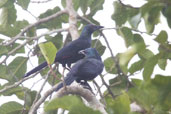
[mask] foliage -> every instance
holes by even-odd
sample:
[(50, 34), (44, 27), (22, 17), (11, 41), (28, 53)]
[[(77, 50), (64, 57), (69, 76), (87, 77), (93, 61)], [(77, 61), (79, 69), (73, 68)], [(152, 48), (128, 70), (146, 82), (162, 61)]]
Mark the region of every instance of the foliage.
[[(110, 51), (104, 40), (98, 39), (92, 39), (92, 47), (96, 48), (104, 59), (105, 71), (105, 75), (101, 76), (105, 79), (107, 74), (111, 75), (108, 86), (115, 96), (114, 99), (108, 90), (103, 93), (105, 102), (106, 102), (106, 109), (109, 114), (140, 114), (140, 112), (132, 112), (130, 105), (132, 102), (136, 102), (143, 110), (147, 114), (167, 114), (171, 113), (171, 75), (158, 74), (154, 72), (156, 67), (158, 67), (164, 71), (168, 69), (168, 65), (171, 61), (171, 44), (169, 40), (169, 31), (161, 30), (156, 36), (154, 33), (156, 25), (165, 20), (161, 19), (163, 16), (166, 20), (169, 28), (171, 28), (171, 0), (146, 0), (146, 3), (139, 7), (135, 7), (121, 2), (125, 0), (114, 0), (113, 5), (114, 11), (110, 18), (115, 22), (117, 35), (124, 39), (126, 49), (124, 52), (116, 53), (116, 57), (111, 55), (106, 58), (106, 54)], [(29, 61), (31, 54), (36, 56), (38, 58), (38, 62), (41, 63), (46, 60), (49, 64), (53, 63), (57, 51), (65, 45), (69, 41), (70, 33), (62, 34), (61, 32), (52, 34), (43, 34), (45, 42), (39, 44), (38, 32), (42, 30), (47, 30), (49, 31), (59, 29), (63, 27), (62, 24), (69, 24), (69, 15), (65, 13), (47, 22), (42, 23), (32, 27), (27, 30), (15, 41), (9, 45), (4, 45), (8, 39), (12, 40), (28, 26), (32, 23), (28, 20), (18, 20), (18, 7), (22, 8), (23, 11), (27, 11), (32, 1), (30, 0), (0, 0), (0, 58), (9, 57), (6, 62), (0, 65), (0, 79), (5, 80), (7, 83), (0, 83), (0, 91), (8, 86), (22, 79), (22, 76), (27, 72), (27, 63)], [(26, 104), (23, 105), (15, 101), (10, 101), (5, 103), (0, 106), (0, 114), (18, 114), (22, 112), (25, 107), (25, 113), (28, 113), (37, 95), (39, 99), (41, 96), (38, 92), (38, 90), (34, 91), (29, 88), (19, 86), (10, 90), (0, 93), (1, 96), (10, 96), (15, 95)], [(79, 96), (66, 96), (61, 98), (50, 101), (46, 101), (44, 104), (44, 109), (47, 114), (53, 114), (61, 108), (69, 111), (69, 114), (73, 114), (88, 113), (99, 114), (99, 111), (93, 110), (85, 105)], [(74, 9), (77, 13), (82, 12), (83, 17), (96, 24), (99, 25), (100, 22), (93, 17), (100, 11), (104, 11), (103, 6), (106, 0), (72, 0)], [(63, 10), (66, 6), (66, 0), (61, 0), (61, 5), (47, 10), (38, 16), (39, 19), (43, 19)], [(146, 39), (143, 33), (150, 36), (158, 46), (158, 51), (156, 52), (146, 44)], [(83, 25), (88, 24), (88, 22), (79, 17), (77, 24), (80, 32), (82, 29)], [(50, 76), (48, 79), (48, 83), (52, 86), (60, 81), (58, 80), (54, 80), (54, 76)], [(58, 65), (54, 70), (57, 76), (61, 79), (62, 75)], [(40, 72), (42, 79), (49, 72), (49, 67)], [(128, 77), (137, 74), (143, 78), (142, 80)], [(146, 30), (145, 32), (141, 30), (140, 24), (144, 25)], [(96, 33), (94, 36), (99, 37), (101, 34)], [(134, 61), (134, 57), (136, 57), (137, 61)]]

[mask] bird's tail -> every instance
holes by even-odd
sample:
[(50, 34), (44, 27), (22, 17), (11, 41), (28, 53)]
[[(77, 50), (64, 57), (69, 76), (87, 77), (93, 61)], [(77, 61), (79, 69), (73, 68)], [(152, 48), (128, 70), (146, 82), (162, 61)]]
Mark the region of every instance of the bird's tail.
[(30, 71), (26, 73), (23, 77), (27, 77), (36, 72), (39, 71), (47, 66), (47, 62), (45, 62), (41, 64), (36, 67)]
[[(66, 85), (70, 85), (76, 78), (75, 76), (72, 76), (72, 74), (68, 73), (66, 77), (64, 79)], [(57, 91), (63, 87), (63, 82), (61, 82), (58, 86), (56, 90), (54, 91)]]

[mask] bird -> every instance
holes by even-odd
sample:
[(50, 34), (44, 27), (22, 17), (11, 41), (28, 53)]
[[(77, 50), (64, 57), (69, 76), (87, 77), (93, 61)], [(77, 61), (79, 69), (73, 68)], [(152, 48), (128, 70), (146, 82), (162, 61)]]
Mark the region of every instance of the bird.
[[(95, 25), (91, 24), (89, 24), (85, 26), (82, 31), (81, 34), (78, 39), (75, 40), (71, 42), (67, 45), (61, 49), (56, 53), (56, 57), (55, 58), (54, 63), (58, 62), (58, 63), (62, 64), (63, 67), (66, 68), (66, 64), (70, 69), (72, 63), (74, 63), (79, 60), (83, 58), (84, 56), (80, 54), (77, 53), (81, 50), (87, 49), (85, 48), (90, 48), (91, 46), (91, 36), (93, 32), (102, 28), (104, 27), (102, 26)], [(48, 66), (47, 62), (45, 62), (41, 64), (34, 68), (30, 71), (23, 75), (25, 76), (22, 77), (26, 77), (29, 76), (34, 73), (35, 73)]]
[(76, 81), (77, 83), (81, 83), (83, 81), (85, 82), (84, 86), (85, 85), (89, 84), (86, 82), (92, 80), (95, 78), (100, 74), (102, 73), (104, 66), (104, 65), (101, 58), (99, 54), (95, 48), (87, 48), (87, 49), (79, 51), (79, 54), (81, 54), (85, 56), (84, 58), (76, 62), (72, 67), (70, 71), (66, 76), (64, 79), (64, 84), (63, 82), (59, 83), (59, 84), (55, 90), (56, 91), (57, 91), (63, 87), (63, 84), (68, 85), (69, 85), (73, 82)]

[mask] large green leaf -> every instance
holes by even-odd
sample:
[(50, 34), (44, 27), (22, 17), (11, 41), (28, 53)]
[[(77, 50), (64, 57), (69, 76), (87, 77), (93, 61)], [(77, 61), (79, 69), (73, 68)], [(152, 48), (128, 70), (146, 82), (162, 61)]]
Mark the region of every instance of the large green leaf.
[(155, 66), (156, 65), (158, 60), (158, 56), (156, 55), (152, 57), (147, 60), (144, 65), (144, 66), (143, 76), (144, 80), (148, 81), (146, 80), (150, 80), (152, 74)]
[(92, 47), (96, 48), (100, 55), (103, 55), (105, 51), (106, 47), (102, 44), (100, 40), (93, 40), (92, 43)]
[(6, 4), (8, 0), (0, 0), (0, 8), (4, 6), (2, 5), (5, 5)]
[(141, 70), (142, 69), (144, 65), (144, 61), (142, 60), (140, 60), (132, 64), (128, 71), (132, 74), (136, 72), (137, 71)]
[(80, 98), (75, 96), (65, 96), (61, 98), (56, 98), (49, 102), (45, 104), (44, 109), (46, 112), (49, 111), (60, 108), (67, 110), (69, 110), (69, 114), (81, 114), (79, 113), (84, 114), (100, 114), (100, 112), (99, 111), (95, 111), (92, 109), (84, 105)]
[(166, 17), (167, 21), (169, 27), (171, 28), (171, 12), (170, 14), (171, 10), (171, 6), (169, 5), (167, 5), (163, 8), (162, 12), (165, 17)]
[(143, 17), (144, 17), (146, 29), (148, 33), (152, 33), (154, 30), (155, 25), (159, 23), (160, 21), (160, 12), (163, 6), (160, 2), (156, 1), (149, 1), (151, 2), (147, 2), (144, 6), (141, 7), (141, 12)]
[(158, 62), (159, 67), (163, 70), (165, 70), (167, 63), (167, 59), (159, 59)]
[(136, 53), (137, 49), (136, 50), (136, 46), (132, 46), (132, 47), (128, 49), (128, 50), (123, 53), (120, 54), (119, 58), (119, 62), (121, 66), (127, 66), (129, 62)]
[(49, 64), (53, 64), (56, 56), (57, 50), (56, 48), (52, 42), (45, 42), (47, 43), (43, 43), (39, 44), (40, 49), (45, 58), (48, 63)]
[[(44, 23), (41, 24), (37, 27), (41, 29), (41, 28), (45, 28), (52, 29), (61, 28), (62, 27), (62, 23), (67, 22), (68, 22), (68, 15), (64, 14), (62, 15), (57, 17), (45, 23)], [(44, 13), (40, 14), (39, 18), (44, 18), (54, 14), (58, 12), (59, 10), (60, 12), (60, 8), (58, 6), (53, 9), (49, 9)]]
[(144, 59), (148, 59), (153, 56), (154, 56), (153, 52), (152, 51), (148, 49), (144, 49), (143, 51), (138, 51), (138, 54), (140, 58)]
[(155, 42), (156, 40), (157, 42), (162, 44), (167, 42), (168, 36), (166, 31), (161, 31), (159, 35), (155, 38)]
[(129, 8), (127, 9), (128, 11), (128, 21), (133, 28), (137, 29), (138, 26), (141, 20), (141, 14), (138, 8), (134, 9), (136, 8)]
[[(128, 84), (127, 77), (123, 76), (118, 76), (110, 80), (109, 79), (109, 83), (112, 91), (115, 95), (120, 95), (123, 91), (127, 89)], [(112, 86), (113, 85), (115, 86)]]
[(22, 20), (24, 21), (17, 21), (12, 25), (6, 25), (5, 29), (2, 24), (0, 27), (0, 33), (7, 36), (12, 37), (16, 36), (23, 28), (29, 24), (26, 20)]
[(128, 93), (131, 99), (131, 100), (136, 101), (137, 105), (138, 104), (146, 110), (146, 113), (151, 113), (151, 112), (155, 114), (168, 114), (166, 113), (170, 110), (171, 104), (171, 98), (169, 97), (171, 94), (171, 90), (170, 92), (171, 86), (171, 76), (167, 76), (157, 75), (154, 77), (155, 78), (148, 81), (144, 81), (136, 79), (133, 79), (133, 81), (135, 85), (135, 87), (129, 89)]
[(123, 93), (123, 94), (119, 96), (115, 99), (114, 100), (111, 98), (110, 97), (106, 98), (107, 105), (107, 109), (109, 114), (128, 114), (130, 111), (130, 104), (129, 95), (128, 97), (127, 93)]
[(97, 11), (103, 9), (104, 0), (87, 0), (89, 1), (88, 4), (90, 8), (90, 14), (89, 14), (92, 18), (96, 13)]
[(23, 9), (27, 9), (30, 2), (30, 0), (17, 0), (17, 2)]
[[(80, 1), (82, 0), (72, 0), (73, 4), (75, 10), (77, 11), (80, 6)], [(66, 7), (66, 0), (62, 0), (61, 2), (63, 7)]]
[(112, 19), (115, 20), (116, 25), (120, 26), (124, 24), (127, 20), (127, 18), (128, 16), (126, 7), (125, 7), (119, 3), (118, 2), (114, 2), (113, 7), (114, 5), (114, 14), (112, 15)]
[(14, 2), (13, 4), (14, 1), (12, 0), (8, 0), (8, 1), (5, 6), (6, 7), (3, 7), (1, 12), (0, 19), (0, 25), (4, 28), (6, 28), (7, 24), (8, 25), (14, 24), (14, 23), (16, 20), (16, 10), (14, 6)]
[(112, 57), (110, 57), (104, 60), (105, 69), (108, 73), (115, 74), (117, 73), (117, 71), (114, 61)]
[(128, 47), (133, 44), (133, 37), (134, 37), (132, 33), (131, 29), (130, 29), (127, 27), (123, 27), (119, 30), (119, 34), (124, 38), (126, 46)]
[(48, 40), (46, 41), (48, 41), (52, 42), (56, 47), (58, 50), (63, 46), (63, 37), (61, 33), (59, 33), (53, 37), (49, 36), (44, 37)]
[(21, 79), (26, 71), (26, 68), (27, 58), (23, 57), (17, 57), (8, 65), (7, 70), (8, 68), (8, 73), (11, 75), (11, 79), (15, 81), (16, 81), (16, 76), (17, 78), (17, 79)]
[[(12, 44), (14, 45), (7, 46), (8, 52), (12, 51), (14, 49), (18, 46), (22, 44), (14, 43)], [(25, 51), (24, 47), (21, 48), (16, 51), (14, 51), (16, 52), (11, 55), (16, 55), (18, 53), (24, 53)]]
[(9, 51), (8, 50), (5, 46), (0, 45), (0, 56), (5, 54)]
[(7, 74), (7, 69), (5, 65), (0, 64), (0, 78), (5, 79), (7, 79), (6, 72)]
[(81, 9), (84, 15), (85, 15), (88, 8), (88, 1), (90, 0), (81, 0), (80, 3)]
[(23, 107), (20, 103), (13, 101), (9, 102), (6, 103), (1, 105), (0, 108), (0, 114), (19, 114), (22, 110)]

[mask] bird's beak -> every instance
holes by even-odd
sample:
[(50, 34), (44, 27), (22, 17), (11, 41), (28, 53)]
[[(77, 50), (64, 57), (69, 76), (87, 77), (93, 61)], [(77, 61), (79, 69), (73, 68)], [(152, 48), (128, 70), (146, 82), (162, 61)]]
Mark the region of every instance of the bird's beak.
[(83, 50), (82, 50), (77, 53), (85, 55), (85, 51)]
[(97, 30), (104, 28), (104, 26), (97, 26)]

